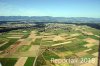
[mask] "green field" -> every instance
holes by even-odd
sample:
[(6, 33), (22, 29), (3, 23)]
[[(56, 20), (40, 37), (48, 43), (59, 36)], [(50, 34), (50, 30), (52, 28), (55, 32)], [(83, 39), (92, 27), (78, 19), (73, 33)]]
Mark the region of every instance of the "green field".
[(4, 50), (8, 48), (9, 46), (14, 44), (18, 39), (11, 39), (8, 41), (9, 42), (4, 45), (0, 47), (0, 50)]
[(0, 62), (2, 65), (3, 66), (15, 66), (13, 65), (17, 62), (17, 58), (0, 58)]
[(24, 66), (33, 66), (33, 63), (35, 58), (33, 57), (28, 57), (27, 61), (25, 62)]

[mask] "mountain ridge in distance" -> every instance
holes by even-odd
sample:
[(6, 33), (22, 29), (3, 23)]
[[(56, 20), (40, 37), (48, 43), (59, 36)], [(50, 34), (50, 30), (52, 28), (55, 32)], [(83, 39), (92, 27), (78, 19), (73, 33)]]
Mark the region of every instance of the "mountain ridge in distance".
[(25, 21), (38, 22), (70, 22), (74, 23), (75, 22), (82, 23), (80, 22), (87, 23), (100, 23), (100, 18), (93, 18), (89, 17), (91, 18), (87, 17), (59, 17), (45, 16), (0, 16), (0, 21)]

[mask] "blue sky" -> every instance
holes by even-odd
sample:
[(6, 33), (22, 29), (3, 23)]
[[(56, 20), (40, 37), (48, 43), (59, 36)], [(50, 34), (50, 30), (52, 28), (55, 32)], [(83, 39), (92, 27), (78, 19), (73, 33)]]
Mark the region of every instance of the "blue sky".
[(62, 17), (91, 17), (100, 18), (100, 0), (0, 0), (0, 16), (47, 16)]

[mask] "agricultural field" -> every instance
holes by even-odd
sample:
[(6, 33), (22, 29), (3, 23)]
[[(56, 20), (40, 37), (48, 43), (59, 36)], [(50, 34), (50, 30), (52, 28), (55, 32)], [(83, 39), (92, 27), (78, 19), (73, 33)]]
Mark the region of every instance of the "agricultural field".
[[(45, 26), (41, 27), (36, 27), (28, 29), (22, 29), (12, 30), (8, 32), (0, 33), (0, 62), (2, 65), (3, 66), (83, 66), (87, 65), (93, 66), (97, 66), (98, 56), (99, 43), (100, 37), (100, 30), (86, 25), (80, 25), (70, 24), (52, 23), (46, 23)], [(76, 62), (67, 59), (73, 59), (73, 60), (77, 59)], [(96, 62), (92, 62), (94, 58), (94, 61)], [(66, 62), (64, 61), (67, 60)], [(90, 61), (91, 61), (91, 63), (89, 62)], [(84, 60), (85, 58), (85, 62)]]

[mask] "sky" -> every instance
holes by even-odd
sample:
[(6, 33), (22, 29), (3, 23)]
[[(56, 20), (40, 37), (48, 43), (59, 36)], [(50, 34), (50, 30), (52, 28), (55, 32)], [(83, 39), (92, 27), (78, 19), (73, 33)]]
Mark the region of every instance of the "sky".
[(100, 0), (0, 0), (0, 16), (46, 16), (61, 17), (89, 17), (100, 18)]

